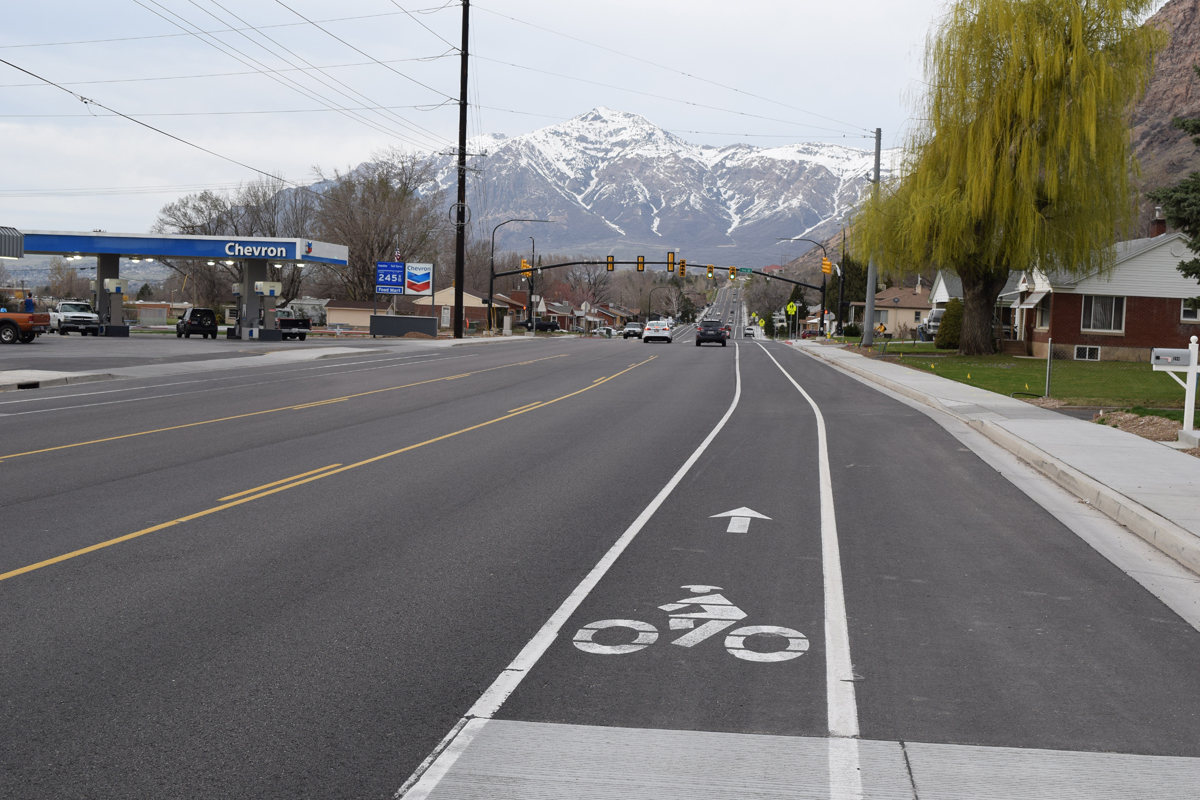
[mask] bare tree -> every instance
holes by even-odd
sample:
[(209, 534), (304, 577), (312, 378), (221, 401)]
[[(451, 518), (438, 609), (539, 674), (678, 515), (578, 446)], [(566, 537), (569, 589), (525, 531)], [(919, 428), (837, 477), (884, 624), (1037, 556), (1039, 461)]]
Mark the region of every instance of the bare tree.
[(568, 268), (565, 278), (567, 284), (573, 292), (582, 300), (586, 300), (594, 305), (610, 302), (614, 290), (612, 275), (608, 271), (606, 265), (601, 263), (592, 263)]
[(49, 267), (49, 282), (50, 294), (54, 297), (61, 299), (78, 298), (86, 296), (88, 289), (88, 279), (80, 275), (75, 267), (71, 266), (66, 260), (56, 256), (51, 259)]
[(432, 181), (433, 169), (429, 161), (392, 149), (376, 156), (375, 160), (345, 173), (334, 171), (331, 176), (318, 171), (318, 177), (328, 183), (317, 206), (317, 231), (321, 238), (347, 245), (349, 249), (348, 266), (326, 265), (322, 270), (349, 300), (366, 300), (374, 297), (375, 262), (380, 261), (435, 261), (440, 248), (439, 237), (445, 226), (441, 225), (443, 198), (440, 191), (421, 193)]

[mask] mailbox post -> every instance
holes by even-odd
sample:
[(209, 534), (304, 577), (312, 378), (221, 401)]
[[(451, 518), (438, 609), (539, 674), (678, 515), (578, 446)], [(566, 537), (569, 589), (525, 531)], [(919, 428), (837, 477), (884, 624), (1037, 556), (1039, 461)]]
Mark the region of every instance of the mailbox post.
[[(1194, 428), (1194, 421), (1198, 373), (1200, 373), (1200, 347), (1197, 336), (1192, 336), (1188, 349), (1178, 349), (1156, 348), (1152, 351), (1152, 370), (1166, 372), (1185, 389), (1185, 401), (1183, 427), (1179, 435), (1179, 441), (1192, 447), (1200, 446), (1200, 440)], [(1182, 380), (1174, 373), (1183, 372), (1186, 377)]]

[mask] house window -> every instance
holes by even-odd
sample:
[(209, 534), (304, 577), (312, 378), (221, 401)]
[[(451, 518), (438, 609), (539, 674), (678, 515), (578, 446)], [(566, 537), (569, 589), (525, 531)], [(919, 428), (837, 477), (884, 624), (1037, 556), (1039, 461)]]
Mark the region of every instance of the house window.
[(919, 323), (921, 322), (921, 312), (919, 311), (915, 311), (914, 314), (914, 322)]
[(1048, 294), (1047, 296), (1041, 299), (1036, 307), (1036, 328), (1043, 329), (1049, 328), (1050, 322), (1050, 298)]
[(1081, 330), (1090, 331), (1122, 332), (1124, 328), (1124, 306), (1125, 298), (1121, 297), (1095, 296), (1084, 295), (1083, 300), (1083, 310), (1081, 326)]
[(882, 323), (886, 325), (888, 321), (888, 313), (887, 309), (876, 309), (874, 313), (874, 324), (878, 325), (878, 324)]
[(1200, 321), (1200, 298), (1192, 298), (1182, 300), (1181, 317), (1181, 321), (1195, 322)]

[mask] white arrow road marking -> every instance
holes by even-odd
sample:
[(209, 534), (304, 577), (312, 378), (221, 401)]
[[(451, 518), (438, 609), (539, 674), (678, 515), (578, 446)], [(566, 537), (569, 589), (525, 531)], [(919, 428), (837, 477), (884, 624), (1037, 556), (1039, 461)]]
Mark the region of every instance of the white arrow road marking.
[[(644, 510), (638, 516), (500, 675), (496, 679), (396, 793), (395, 797), (407, 800), (422, 800), (426, 798), (482, 728), (484, 721), (492, 717), (557, 637), (562, 626), (580, 605), (704, 453), (729, 420), (739, 404), (742, 388), (740, 369), (740, 348), (735, 341), (735, 392), (731, 405), (717, 424)], [(686, 587), (704, 592), (718, 587)]]
[(731, 518), (726, 531), (730, 533), (744, 533), (748, 531), (751, 519), (759, 519), (770, 520), (771, 518), (761, 514), (746, 507), (743, 507), (726, 512), (713, 515), (709, 518)]

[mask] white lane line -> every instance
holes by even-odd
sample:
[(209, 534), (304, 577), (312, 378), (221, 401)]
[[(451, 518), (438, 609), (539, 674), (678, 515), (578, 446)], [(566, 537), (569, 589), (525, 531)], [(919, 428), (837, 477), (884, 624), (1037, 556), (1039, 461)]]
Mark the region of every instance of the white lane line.
[(832, 737), (859, 737), (859, 727), (852, 664), (850, 654), (848, 628), (830, 467), (828, 453), (826, 428), (822, 413), (813, 399), (779, 363), (763, 344), (755, 342), (808, 402), (816, 417), (818, 436), (821, 515), (822, 555), (824, 583), (827, 695), (829, 730)]
[(712, 430), (674, 475), (524, 647), (433, 751), (437, 758), (427, 758), (395, 794), (396, 799), (422, 800), (428, 796), (489, 719), (494, 715), (557, 637), (561, 629), (657, 510), (699, 459), (729, 420), (737, 407), (741, 397), (740, 349), (735, 341), (735, 395), (728, 410)]

